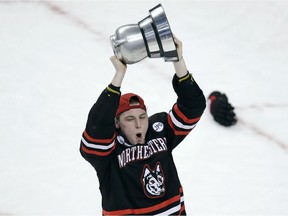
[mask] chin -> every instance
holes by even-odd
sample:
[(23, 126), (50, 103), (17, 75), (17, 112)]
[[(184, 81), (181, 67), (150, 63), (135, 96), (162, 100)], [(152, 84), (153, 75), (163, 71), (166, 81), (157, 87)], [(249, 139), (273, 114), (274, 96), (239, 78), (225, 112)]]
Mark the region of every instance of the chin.
[(144, 144), (146, 142), (142, 140), (137, 142), (137, 141), (134, 142), (135, 146), (137, 144)]

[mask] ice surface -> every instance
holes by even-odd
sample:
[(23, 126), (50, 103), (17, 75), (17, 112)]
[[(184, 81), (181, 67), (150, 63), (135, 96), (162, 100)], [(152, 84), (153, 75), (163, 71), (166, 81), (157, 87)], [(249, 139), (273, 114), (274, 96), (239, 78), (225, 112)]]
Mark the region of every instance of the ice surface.
[[(81, 134), (85, 126), (88, 111), (100, 93), (112, 79), (114, 69), (108, 58), (113, 54), (110, 44), (109, 38), (120, 25), (137, 23), (148, 15), (148, 10), (160, 2), (153, 1), (0, 1), (0, 146), (0, 214), (27, 215), (101, 215), (101, 200), (95, 171), (80, 155), (78, 150)], [(186, 207), (188, 215), (288, 215), (288, 112), (287, 89), (288, 77), (287, 73), (288, 39), (288, 1), (161, 1), (172, 29), (182, 42), (187, 66), (207, 96), (213, 89), (225, 92), (236, 109), (239, 120), (238, 124), (230, 128), (225, 128), (214, 122), (207, 109), (197, 127), (175, 151), (175, 160), (184, 189)], [(174, 72), (172, 63), (166, 63), (161, 59), (146, 59), (139, 63), (128, 67), (128, 71), (123, 84), (122, 92), (131, 91), (142, 95), (146, 102), (150, 114), (164, 110), (169, 111), (176, 98), (170, 82)]]

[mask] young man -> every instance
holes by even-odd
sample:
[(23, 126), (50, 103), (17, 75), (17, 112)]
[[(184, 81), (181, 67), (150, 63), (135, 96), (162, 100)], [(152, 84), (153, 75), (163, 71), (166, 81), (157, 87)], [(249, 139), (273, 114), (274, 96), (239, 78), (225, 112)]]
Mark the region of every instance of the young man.
[(121, 95), (120, 89), (127, 67), (113, 56), (111, 59), (116, 71), (111, 83), (101, 94), (89, 113), (86, 128), (82, 136), (80, 150), (83, 157), (95, 168), (99, 181), (102, 200), (103, 215), (128, 215), (137, 214), (146, 215), (150, 214), (157, 215), (186, 215), (185, 209), (183, 191), (172, 156), (172, 151), (189, 133), (193, 129), (203, 113), (206, 106), (205, 97), (192, 76), (187, 70), (182, 54), (182, 44), (179, 40), (175, 39), (180, 61), (174, 62), (175, 74), (172, 83), (178, 98), (169, 113), (163, 112), (155, 114), (148, 118), (144, 101), (140, 96), (132, 93)]

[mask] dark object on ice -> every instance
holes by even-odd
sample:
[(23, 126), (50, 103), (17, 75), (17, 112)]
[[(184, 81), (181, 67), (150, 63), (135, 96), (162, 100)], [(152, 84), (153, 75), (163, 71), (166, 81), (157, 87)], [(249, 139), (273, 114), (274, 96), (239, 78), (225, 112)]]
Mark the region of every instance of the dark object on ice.
[(237, 120), (236, 115), (234, 111), (234, 107), (228, 102), (228, 97), (224, 94), (219, 92), (219, 91), (215, 91), (211, 93), (208, 98), (210, 102), (210, 112), (212, 115), (215, 121), (222, 125), (227, 127), (236, 124)]

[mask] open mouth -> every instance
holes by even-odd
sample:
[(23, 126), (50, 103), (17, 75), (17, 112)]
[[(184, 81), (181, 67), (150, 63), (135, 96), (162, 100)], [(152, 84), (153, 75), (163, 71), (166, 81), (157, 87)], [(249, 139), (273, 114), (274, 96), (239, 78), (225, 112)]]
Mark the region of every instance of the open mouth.
[(140, 133), (138, 133), (136, 134), (137, 138), (141, 138), (142, 134)]

